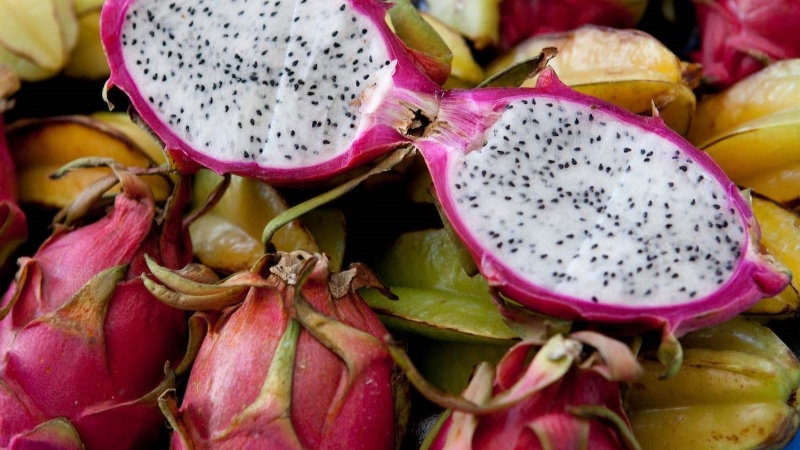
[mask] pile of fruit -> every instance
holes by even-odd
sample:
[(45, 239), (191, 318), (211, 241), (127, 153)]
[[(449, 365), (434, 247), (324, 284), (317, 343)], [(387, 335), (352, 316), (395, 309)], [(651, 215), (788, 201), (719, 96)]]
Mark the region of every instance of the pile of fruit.
[(800, 188), (800, 44), (791, 26), (800, 19), (800, 3), (727, 0), (545, 0), (229, 0), (0, 0), (0, 326), (0, 449), (659, 449), (781, 449), (790, 444), (800, 425), (800, 332), (800, 220), (797, 210)]

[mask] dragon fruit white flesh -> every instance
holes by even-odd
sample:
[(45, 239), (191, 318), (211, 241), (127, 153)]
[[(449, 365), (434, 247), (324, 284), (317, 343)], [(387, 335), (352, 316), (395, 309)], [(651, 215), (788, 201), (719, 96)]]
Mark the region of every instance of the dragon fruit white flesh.
[(431, 117), (435, 114), (437, 85), (417, 70), (403, 44), (393, 35), (384, 18), (390, 4), (372, 0), (300, 1), (279, 0), (220, 3), (205, 1), (150, 1), (114, 0), (106, 2), (102, 15), (102, 36), (112, 73), (107, 86), (116, 86), (127, 93), (142, 119), (159, 135), (179, 163), (190, 159), (219, 172), (231, 172), (276, 182), (292, 183), (324, 177), (364, 163), (409, 140), (407, 133), (418, 124), (418, 115)]
[(534, 309), (554, 315), (665, 330), (677, 334), (725, 320), (766, 296), (777, 294), (789, 281), (789, 274), (760, 253), (757, 241), (759, 232), (746, 199), (714, 163), (657, 119), (636, 116), (565, 87), (548, 68), (540, 75), (538, 87), (443, 91), (427, 78), (383, 22), (387, 4), (377, 0), (292, 0), (255, 2), (239, 1), (217, 10), (202, 2), (158, 2), (154, 0), (109, 0), (104, 8), (102, 29), (112, 71), (110, 83), (126, 91), (141, 116), (165, 142), (176, 158), (198, 162), (220, 172), (233, 172), (279, 184), (326, 178), (377, 157), (400, 145), (415, 145), (428, 164), (443, 211), (471, 252), (482, 274), (505, 295)]

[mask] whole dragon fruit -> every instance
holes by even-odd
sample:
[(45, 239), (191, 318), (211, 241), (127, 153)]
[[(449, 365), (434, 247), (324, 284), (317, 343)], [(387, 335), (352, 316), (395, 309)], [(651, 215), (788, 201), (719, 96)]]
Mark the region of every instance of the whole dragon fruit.
[[(104, 38), (112, 69), (112, 82), (127, 92), (143, 118), (174, 151), (220, 171), (230, 171), (279, 183), (329, 177), (398, 146), (415, 145), (428, 164), (443, 211), (469, 249), (483, 275), (504, 294), (528, 307), (557, 316), (662, 329), (669, 335), (720, 322), (740, 312), (764, 296), (777, 294), (789, 282), (789, 275), (758, 251), (758, 228), (746, 199), (711, 159), (664, 126), (660, 119), (639, 117), (565, 87), (548, 68), (540, 74), (537, 87), (442, 91), (423, 75), (384, 24), (385, 3), (377, 0), (297, 0), (219, 9), (182, 2), (110, 0), (104, 11)], [(381, 68), (360, 65), (375, 60)]]
[(9, 258), (15, 250), (27, 237), (27, 222), (24, 214), (16, 202), (17, 198), (16, 173), (5, 136), (3, 113), (11, 106), (11, 102), (5, 99), (19, 89), (19, 81), (11, 71), (3, 66), (0, 66), (0, 277), (4, 274), (3, 270), (7, 265)]
[[(0, 449), (37, 448), (138, 449), (153, 446), (163, 432), (163, 419), (157, 403), (157, 396), (173, 385), (172, 371), (165, 374), (165, 363), (180, 363), (186, 347), (186, 313), (166, 306), (148, 293), (139, 277), (146, 269), (143, 253), (156, 256), (164, 265), (180, 268), (191, 259), (191, 249), (182, 222), (182, 208), (188, 202), (188, 188), (181, 182), (162, 217), (158, 216), (150, 187), (131, 173), (112, 164), (124, 191), (116, 197), (113, 209), (101, 220), (73, 229), (60, 224), (33, 257), (21, 259), (16, 281), (5, 294), (0, 307)], [(66, 220), (75, 220), (96, 195), (101, 195), (107, 185), (78, 198)]]
[(362, 266), (353, 266), (347, 271), (331, 274), (326, 257), (298, 251), (265, 256), (250, 272), (240, 272), (217, 284), (199, 284), (153, 265), (153, 274), (168, 287), (146, 280), (148, 288), (162, 300), (177, 307), (207, 310), (201, 315), (207, 322), (208, 334), (204, 339), (190, 375), (182, 404), (178, 410), (174, 398), (164, 397), (164, 409), (174, 430), (173, 449), (207, 448), (224, 449), (392, 449), (395, 445), (392, 375), (394, 365), (383, 340), (386, 330), (355, 290), (364, 286), (379, 286), (374, 276)]
[(725, 88), (763, 68), (770, 63), (780, 60), (800, 57), (800, 39), (797, 39), (796, 27), (800, 19), (800, 6), (793, 0), (766, 1), (762, 0), (694, 0), (700, 32), (701, 49), (692, 56), (703, 65), (704, 78), (711, 84), (719, 88)]
[[(487, 362), (479, 365), (463, 395), (463, 400), (449, 402), (452, 407), (441, 426), (422, 445), (423, 450), (470, 449), (493, 450), (530, 450), (587, 448), (610, 450), (625, 448), (638, 448), (623, 408), (620, 381), (632, 382), (644, 372), (626, 345), (593, 332), (583, 331), (566, 336), (557, 335), (542, 344), (528, 338), (513, 346), (500, 361), (495, 370)], [(436, 402), (438, 394), (429, 392), (423, 385), (421, 390)], [(534, 358), (528, 362), (528, 353), (535, 351)]]

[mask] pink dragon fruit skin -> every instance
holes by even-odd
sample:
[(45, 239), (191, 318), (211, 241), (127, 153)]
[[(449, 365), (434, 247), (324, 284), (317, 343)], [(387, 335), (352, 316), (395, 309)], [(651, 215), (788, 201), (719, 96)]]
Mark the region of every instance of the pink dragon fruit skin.
[(561, 0), (502, 0), (500, 4), (500, 48), (506, 50), (529, 37), (547, 33), (568, 31), (587, 24), (592, 24), (620, 28), (632, 28), (641, 19), (648, 1), (593, 0), (589, 1)]
[[(436, 194), (456, 233), (462, 238), (486, 280), (509, 297), (533, 309), (558, 317), (631, 325), (643, 329), (659, 328), (675, 336), (734, 317), (761, 298), (777, 294), (786, 286), (791, 274), (758, 249), (759, 228), (746, 199), (713, 161), (664, 125), (661, 119), (633, 115), (567, 88), (548, 67), (540, 74), (535, 96), (525, 90), (452, 91), (442, 101), (438, 118), (451, 126), (416, 142), (431, 172)], [(681, 209), (681, 217), (659, 223), (647, 232), (648, 217), (660, 210), (668, 218), (674, 217), (667, 202), (652, 212), (650, 206), (630, 219), (620, 216), (636, 209), (636, 205), (653, 204), (648, 192), (657, 173), (667, 171), (680, 174), (678, 179), (664, 184), (675, 190), (681, 182), (699, 184), (684, 197), (669, 199), (694, 207), (710, 200), (711, 217), (692, 217), (692, 208)], [(576, 108), (575, 116), (553, 118), (553, 126), (541, 126), (534, 146), (516, 142), (517, 131), (496, 116), (527, 106), (542, 105), (566, 114), (567, 108)], [(718, 257), (695, 243), (684, 246), (684, 238), (708, 228), (709, 240), (704, 246), (719, 245), (727, 259), (718, 261), (715, 271), (729, 270), (727, 278), (722, 276), (702, 294), (681, 287), (681, 281), (705, 269), (695, 265)], [(612, 173), (612, 168), (592, 161), (595, 143), (603, 138), (623, 141), (609, 151), (619, 151), (613, 171), (630, 171), (642, 163), (641, 170), (654, 170), (652, 179), (642, 179), (643, 186), (604, 183), (595, 173)], [(678, 239), (673, 244), (663, 244), (657, 255), (641, 248), (611, 261), (625, 270), (595, 273), (585, 281), (588, 291), (562, 289), (591, 269), (591, 264), (608, 259), (614, 247), (643, 246), (668, 234)], [(544, 216), (531, 237), (516, 231), (525, 229), (512, 205), (505, 213), (495, 208), (497, 202), (525, 205), (535, 201), (540, 205), (519, 212), (537, 218), (536, 210), (550, 211), (551, 224)], [(508, 189), (525, 184), (537, 185), (537, 191), (524, 192), (516, 204), (510, 191), (498, 196), (497, 191), (467, 193), (469, 178), (482, 180), (481, 185)], [(579, 119), (597, 122), (596, 137), (572, 138), (569, 126), (577, 126)], [(520, 155), (504, 166), (491, 151), (498, 142), (510, 142), (507, 153)], [(644, 300), (658, 285), (678, 289), (661, 301), (646, 306)], [(672, 272), (672, 265), (661, 266), (662, 273), (647, 273), (659, 257), (689, 265)], [(534, 262), (549, 258), (572, 258), (574, 263), (536, 267)], [(584, 227), (585, 218), (572, 213), (589, 207), (602, 214)], [(577, 176), (563, 175), (566, 185), (550, 184), (556, 172), (574, 170)], [(648, 143), (640, 145), (632, 138), (636, 129), (648, 130)], [(577, 236), (581, 237), (573, 255), (559, 249)], [(601, 290), (619, 280), (625, 285), (603, 296)], [(551, 117), (545, 113), (524, 119), (540, 124)], [(521, 171), (519, 163), (537, 158), (543, 166), (532, 165)], [(661, 146), (673, 151), (659, 156), (647, 151)], [(617, 132), (603, 130), (609, 123), (626, 124)], [(569, 206), (554, 213), (548, 205), (557, 205), (560, 199)], [(519, 249), (523, 263), (509, 261)], [(512, 231), (492, 229), (506, 223)], [(620, 201), (631, 203), (612, 211)], [(592, 168), (590, 172), (576, 172), (584, 166)], [(606, 198), (593, 204), (588, 197), (602, 198)], [(539, 146), (544, 148), (540, 156), (533, 154)], [(650, 168), (651, 156), (658, 164)], [(641, 266), (632, 263), (642, 257)], [(736, 247), (734, 238), (743, 241)], [(721, 233), (732, 229), (728, 237)], [(523, 272), (540, 271), (538, 275)]]
[[(308, 313), (300, 311), (293, 299), (294, 289), (275, 275), (260, 279), (260, 287), (252, 287), (241, 304), (208, 317), (208, 330), (192, 369), (183, 400), (174, 422), (173, 448), (250, 449), (394, 449), (394, 408), (391, 382), (393, 363), (381, 340), (387, 331), (364, 301), (354, 292), (333, 300), (329, 285), (330, 275), (325, 257), (320, 257), (301, 289), (303, 298), (317, 311), (317, 319), (327, 323), (326, 328), (343, 330), (320, 335), (307, 328), (304, 318)], [(270, 395), (263, 397), (273, 371), (292, 381), (281, 381), (283, 388), (269, 390)], [(278, 355), (287, 335), (297, 332), (297, 320), (304, 326), (298, 337), (289, 338), (292, 356)]]
[[(565, 411), (567, 406), (590, 405), (603, 405), (614, 411), (621, 417), (625, 417), (621, 399), (619, 383), (606, 380), (599, 373), (589, 371), (568, 374), (555, 384), (541, 392), (533, 399), (506, 411), (482, 416), (471, 443), (473, 449), (488, 450), (541, 450), (545, 449), (528, 424), (535, 421), (540, 425), (546, 424), (552, 430), (554, 435), (563, 437), (563, 442), (557, 442), (555, 449), (564, 449), (577, 448), (570, 439), (578, 440), (582, 436), (576, 431), (577, 419)], [(624, 447), (615, 431), (597, 421), (591, 421), (589, 435), (590, 448), (601, 450), (617, 450)], [(447, 450), (446, 438), (450, 423), (445, 423), (440, 430), (437, 439), (429, 450)], [(498, 379), (495, 388), (499, 393), (503, 390)]]
[(3, 183), (0, 183), (0, 201), (12, 200), (16, 200), (17, 196), (16, 173), (10, 153), (5, 135), (4, 118), (0, 114), (0, 179)]
[(0, 271), (4, 268), (10, 256), (18, 246), (26, 239), (28, 234), (26, 217), (16, 202), (17, 196), (16, 173), (7, 143), (4, 130), (4, 120), (0, 113)]
[[(517, 391), (515, 398), (504, 407), (498, 407), (494, 411), (470, 417), (470, 414), (452, 412), (439, 429), (427, 450), (444, 450), (457, 448), (464, 450), (531, 450), (587, 448), (605, 450), (628, 448), (626, 444), (632, 433), (623, 408), (620, 381), (633, 381), (642, 371), (631, 352), (623, 350), (622, 345), (601, 337), (592, 341), (616, 347), (614, 361), (583, 364), (569, 362), (570, 367), (557, 367), (566, 364), (557, 357), (549, 363), (537, 358), (529, 362), (528, 355), (532, 348), (539, 347), (534, 342), (524, 340), (510, 349), (499, 363), (495, 371), (490, 395), (481, 402), (475, 397), (479, 404), (488, 405), (512, 391)], [(476, 383), (487, 383), (490, 372), (477, 371), (475, 375), (485, 378), (472, 380), (464, 395), (477, 392)], [(577, 412), (582, 408), (603, 408), (602, 417)], [(552, 340), (538, 351), (547, 351), (553, 344)], [(557, 341), (571, 344), (569, 337), (563, 340), (558, 336)], [(614, 415), (619, 422), (613, 423), (606, 419)]]
[[(127, 38), (127, 33), (147, 26), (146, 14), (168, 16), (172, 11), (166, 3), (131, 0), (112, 0), (104, 4), (101, 20), (101, 34), (111, 73), (105, 88), (117, 87), (127, 94), (142, 119), (161, 139), (179, 167), (194, 171), (200, 165), (221, 173), (232, 173), (261, 179), (273, 184), (300, 184), (337, 174), (370, 161), (410, 141), (406, 133), (419, 113), (432, 117), (441, 89), (417, 68), (425, 65), (419, 54), (413, 57), (385, 23), (385, 15), (391, 4), (374, 0), (347, 0), (327, 2), (298, 2), (294, 8), (278, 8), (279, 2), (236, 15), (224, 8), (207, 7), (209, 17), (225, 17), (224, 21), (255, 21), (248, 25), (237, 24), (237, 42), (255, 42), (253, 49), (242, 49), (252, 56), (254, 88), (259, 92), (236, 97), (250, 87), (227, 82), (194, 82), (175, 88), (167, 72), (184, 70), (179, 48), (166, 53), (156, 49), (152, 55), (146, 38)], [(270, 35), (270, 30), (292, 22), (292, 17), (283, 17), (287, 11), (294, 11), (298, 19), (325, 21), (305, 28), (295, 27), (288, 31), (297, 34), (284, 42), (301, 42), (297, 48), (276, 48)], [(359, 29), (342, 31), (325, 53), (307, 51), (306, 40), (314, 45), (328, 36), (318, 35), (319, 30), (350, 26), (349, 22), (332, 24), (327, 22), (351, 15)], [(361, 64), (364, 76), (353, 85), (339, 86), (332, 63), (338, 64), (343, 54), (348, 55), (347, 66)], [(179, 111), (168, 111), (170, 102), (179, 97), (197, 98), (195, 109), (200, 113), (217, 104), (219, 115), (187, 117), (191, 108), (178, 105)], [(224, 58), (235, 58), (230, 50), (204, 54), (202, 45), (195, 58), (205, 64), (244, 64)], [(289, 78), (255, 79), (283, 71), (284, 58), (269, 57), (268, 52), (306, 54), (305, 58), (288, 64)], [(172, 38), (175, 28), (192, 33), (182, 19), (155, 30), (168, 46), (179, 41)], [(356, 115), (361, 115), (358, 125), (337, 141), (339, 120), (348, 121)], [(278, 115), (279, 104), (301, 104), (308, 108), (310, 101), (312, 110), (293, 116), (293, 111)], [(191, 135), (188, 129), (236, 130), (215, 141), (216, 131), (198, 136)], [(271, 89), (269, 82), (285, 83), (279, 102), (270, 105)], [(154, 74), (150, 71), (160, 71), (166, 82), (163, 89), (148, 82)], [(194, 39), (224, 40), (210, 34), (217, 30), (198, 32)], [(334, 90), (330, 96), (303, 90), (300, 86)], [(327, 154), (295, 163), (312, 151)], [(391, 67), (386, 76), (375, 77), (381, 67)], [(236, 154), (214, 155), (232, 148), (239, 149)], [(370, 76), (380, 84), (373, 89), (366, 81)], [(180, 6), (193, 14), (193, 4)], [(349, 110), (347, 118), (338, 116), (340, 110)], [(154, 65), (142, 70), (145, 59)], [(348, 58), (357, 49), (359, 58)], [(294, 71), (305, 74), (296, 80)], [(283, 157), (266, 155), (283, 152)], [(274, 14), (276, 23), (268, 21)], [(308, 29), (308, 35), (299, 34)]]
[(794, 0), (769, 1), (749, 0), (695, 0), (697, 19), (700, 30), (701, 49), (692, 56), (696, 61), (702, 63), (704, 78), (711, 84), (718, 88), (725, 88), (759, 70), (770, 62), (780, 60), (800, 57), (800, 42), (797, 38), (796, 26), (800, 19), (800, 8)]
[(28, 448), (22, 443), (59, 438), (52, 444), (58, 448), (80, 445), (87, 449), (135, 449), (153, 445), (163, 432), (163, 419), (153, 393), (165, 380), (165, 363), (178, 364), (185, 349), (186, 317), (184, 312), (167, 306), (150, 295), (139, 276), (146, 268), (143, 258), (144, 253), (157, 257), (166, 266), (181, 267), (191, 260), (191, 247), (181, 221), (181, 208), (188, 200), (188, 186), (181, 182), (161, 226), (156, 226), (155, 205), (149, 186), (129, 175), (123, 182), (124, 193), (117, 196), (112, 211), (96, 222), (71, 230), (61, 225), (32, 257), (22, 259), (16, 281), (5, 294), (2, 304), (9, 312), (0, 322), (0, 404), (4, 413), (0, 418), (0, 448)]

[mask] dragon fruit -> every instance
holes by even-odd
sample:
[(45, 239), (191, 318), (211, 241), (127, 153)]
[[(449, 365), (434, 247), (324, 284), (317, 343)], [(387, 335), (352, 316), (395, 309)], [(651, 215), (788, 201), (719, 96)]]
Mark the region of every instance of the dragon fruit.
[(176, 450), (196, 448), (236, 449), (247, 448), (278, 449), (392, 449), (395, 445), (392, 375), (394, 365), (383, 340), (386, 330), (355, 290), (361, 287), (378, 285), (375, 277), (362, 266), (354, 266), (343, 272), (331, 274), (326, 256), (297, 252), (265, 256), (251, 271), (240, 272), (217, 284), (198, 284), (153, 265), (153, 273), (166, 287), (146, 279), (147, 287), (163, 301), (178, 307), (207, 310), (201, 315), (208, 323), (208, 333), (202, 344), (189, 378), (184, 399), (179, 410), (174, 398), (162, 398), (163, 408), (174, 430), (173, 446)]
[(443, 99), (437, 120), (446, 123), (415, 143), (428, 164), (438, 199), (457, 233), (471, 252), (485, 278), (507, 296), (530, 307), (555, 316), (605, 322), (646, 324), (677, 335), (728, 319), (764, 296), (774, 295), (786, 286), (791, 275), (768, 256), (760, 253), (757, 241), (759, 230), (747, 200), (711, 159), (664, 126), (660, 118), (637, 116), (574, 91), (562, 84), (551, 69), (544, 69), (533, 92), (484, 90), (451, 92)]
[[(629, 349), (622, 343), (593, 332), (583, 331), (566, 336), (556, 335), (543, 345), (533, 340), (523, 340), (510, 349), (494, 370), (487, 362), (479, 365), (463, 395), (469, 403), (449, 402), (454, 406), (434, 435), (428, 437), (422, 447), (426, 450), (465, 449), (497, 450), (514, 449), (568, 449), (581, 448), (604, 449), (638, 448), (623, 407), (619, 381), (633, 381), (641, 375), (642, 369)], [(529, 363), (526, 355), (535, 350), (535, 357)], [(422, 392), (430, 393), (423, 385)], [(430, 398), (437, 400), (435, 392)]]
[(27, 237), (27, 222), (24, 214), (16, 202), (17, 198), (16, 173), (15, 169), (6, 140), (3, 114), (10, 106), (10, 102), (5, 99), (19, 89), (19, 81), (16, 76), (4, 67), (0, 65), (0, 275), (6, 266), (10, 257), (14, 251)]
[[(415, 145), (428, 165), (444, 214), (464, 241), (487, 280), (507, 296), (531, 308), (559, 317), (628, 324), (633, 328), (662, 328), (667, 336), (725, 320), (786, 286), (790, 275), (758, 251), (758, 229), (745, 197), (711, 160), (664, 126), (662, 119), (639, 117), (565, 87), (549, 68), (539, 75), (537, 87), (441, 91), (427, 79), (384, 25), (385, 3), (375, 0), (297, 1), (219, 10), (176, 2), (111, 0), (104, 11), (104, 38), (112, 69), (111, 82), (126, 91), (141, 115), (175, 153), (217, 169), (277, 182), (326, 178), (382, 154), (395, 145)], [(327, 140), (328, 122), (353, 129), (338, 141)], [(265, 40), (307, 47), (302, 53), (293, 45), (266, 48)], [(352, 68), (372, 59), (381, 67)], [(262, 15), (281, 18), (256, 26)], [(324, 151), (329, 144), (340, 151), (334, 157)], [(319, 17), (325, 24), (317, 26), (311, 17)], [(239, 121), (252, 125), (239, 131)], [(302, 31), (311, 28), (314, 41)], [(298, 95), (321, 100), (299, 100)], [(299, 153), (286, 153), (287, 145)]]
[[(0, 448), (47, 448), (128, 449), (151, 448), (163, 434), (163, 421), (156, 398), (175, 381), (170, 369), (165, 376), (165, 363), (176, 365), (181, 362), (185, 347), (186, 319), (185, 312), (168, 307), (149, 294), (139, 276), (146, 268), (143, 253), (155, 256), (168, 267), (183, 267), (191, 258), (191, 248), (182, 223), (181, 209), (188, 203), (188, 186), (181, 182), (162, 216), (157, 214), (151, 190), (145, 183), (126, 170), (114, 166), (124, 191), (115, 198), (113, 210), (100, 220), (74, 229), (59, 224), (52, 235), (31, 258), (22, 258), (16, 280), (0, 302), (0, 431)], [(94, 189), (78, 199), (66, 217), (68, 221), (76, 220), (94, 196), (102, 194), (103, 189)]]
[(751, 0), (694, 0), (700, 32), (701, 48), (692, 57), (703, 65), (704, 77), (707, 82), (719, 88), (725, 88), (763, 68), (770, 63), (780, 60), (800, 57), (800, 42), (796, 35), (796, 25), (800, 19), (800, 8), (794, 0), (767, 1)]
[(296, 183), (326, 177), (374, 159), (379, 155), (410, 141), (410, 134), (434, 117), (439, 87), (416, 68), (425, 64), (424, 57), (408, 51), (388, 27), (384, 17), (390, 5), (373, 0), (243, 2), (237, 6), (181, 2), (107, 0), (102, 13), (101, 32), (111, 71), (107, 87), (116, 86), (126, 92), (141, 118), (158, 134), (179, 166), (192, 167), (192, 160), (218, 172), (229, 172), (277, 183)]

